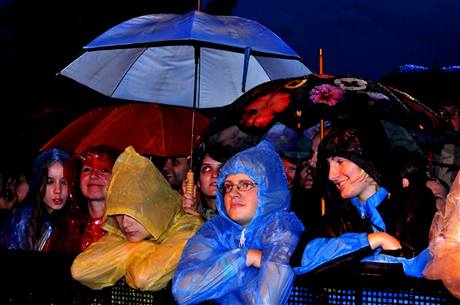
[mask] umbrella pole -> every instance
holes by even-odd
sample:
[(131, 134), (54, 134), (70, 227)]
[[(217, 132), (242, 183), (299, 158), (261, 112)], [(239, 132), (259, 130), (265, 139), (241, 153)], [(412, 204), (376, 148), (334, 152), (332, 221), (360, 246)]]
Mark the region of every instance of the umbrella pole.
[[(324, 70), (323, 52), (323, 48), (319, 48), (319, 74), (323, 76)], [(322, 217), (325, 213), (326, 207), (324, 196), (325, 195), (321, 196), (321, 213)], [(320, 122), (320, 141), (323, 139), (324, 135), (324, 119), (321, 119)]]
[(323, 75), (324, 71), (324, 67), (323, 54), (323, 49), (321, 48), (319, 48), (319, 74), (322, 75)]
[[(325, 195), (321, 196), (321, 216), (325, 215), (326, 210), (326, 206), (324, 196)], [(320, 122), (320, 140), (321, 142), (324, 136), (324, 119), (321, 119)]]
[(191, 136), (190, 155), (189, 169), (186, 176), (187, 180), (186, 187), (186, 192), (193, 195), (194, 189), (194, 183), (193, 160), (194, 137), (195, 119), (195, 110), (197, 106), (197, 102), (199, 99), (199, 94), (200, 72), (200, 47), (196, 45), (194, 49), (195, 51), (195, 64), (194, 87), (194, 92), (192, 112), (191, 132)]

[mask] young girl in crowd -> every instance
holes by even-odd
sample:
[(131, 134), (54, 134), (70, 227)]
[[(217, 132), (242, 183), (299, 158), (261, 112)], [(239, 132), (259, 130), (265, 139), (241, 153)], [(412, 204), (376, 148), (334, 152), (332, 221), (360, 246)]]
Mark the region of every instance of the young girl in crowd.
[(107, 193), (105, 219), (103, 227), (108, 233), (92, 244), (76, 257), (71, 268), (73, 278), (93, 289), (101, 289), (114, 284), (124, 276), (128, 285), (135, 289), (155, 291), (165, 287), (171, 279), (186, 241), (192, 236), (202, 223), (201, 218), (183, 213), (181, 206), (180, 195), (172, 189), (170, 185), (150, 160), (140, 155), (130, 146), (118, 158), (113, 168), (112, 178)]
[[(58, 250), (56, 245), (50, 242), (50, 238), (57, 228), (61, 228), (65, 227), (67, 211), (71, 208), (71, 204), (68, 200), (69, 194), (67, 181), (64, 176), (64, 162), (69, 158), (69, 154), (59, 149), (50, 149), (39, 154), (33, 165), (33, 170), (30, 183), (30, 190), (27, 197), (21, 205), (14, 209), (12, 213), (5, 222), (0, 233), (0, 247), (9, 249), (24, 250), (51, 251)], [(59, 250), (66, 251), (66, 249), (60, 249)]]
[(222, 150), (220, 147), (213, 146), (207, 143), (202, 143), (198, 148), (194, 154), (195, 158), (195, 168), (194, 175), (197, 179), (193, 195), (186, 191), (188, 181), (184, 179), (183, 187), (182, 200), (184, 211), (192, 215), (201, 216), (204, 220), (208, 220), (217, 214), (216, 205), (217, 181), (220, 169), (228, 157)]
[(269, 141), (263, 141), (256, 146), (241, 152), (230, 158), (220, 170), (218, 181), (220, 190), (217, 194), (217, 204), (218, 215), (206, 222), (188, 242), (183, 252), (173, 280), (173, 294), (179, 304), (195, 304), (208, 300), (212, 300), (220, 304), (285, 304), (289, 297), (294, 277), (294, 273), (289, 265), (289, 258), (296, 246), (303, 227), (293, 212), (289, 212), (290, 196), (287, 181), (280, 158)]

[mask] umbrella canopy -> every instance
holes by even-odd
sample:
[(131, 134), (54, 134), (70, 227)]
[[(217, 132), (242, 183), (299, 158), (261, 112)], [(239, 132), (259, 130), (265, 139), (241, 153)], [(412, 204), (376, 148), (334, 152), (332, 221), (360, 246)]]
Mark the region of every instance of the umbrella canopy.
[[(122, 150), (131, 145), (138, 153), (162, 156), (188, 156), (191, 149), (191, 125), (193, 113), (191, 109), (172, 106), (139, 103), (120, 106), (101, 107), (84, 114), (66, 127), (44, 145), (40, 150), (44, 150), (54, 147), (60, 148), (70, 152), (80, 153), (95, 145), (101, 144), (110, 145)], [(209, 118), (195, 112), (195, 138), (193, 142), (197, 143), (199, 134), (208, 126)]]
[(410, 94), (435, 108), (436, 108), (443, 98), (450, 97), (458, 97), (457, 83), (460, 83), (460, 66), (453, 66), (429, 67), (410, 64), (406, 64), (401, 66), (395, 71), (383, 77), (380, 81), (382, 83), (397, 88)]
[(310, 74), (306, 76), (267, 82), (256, 87), (244, 94), (231, 105), (223, 116), (218, 117), (212, 121), (202, 136), (203, 140), (220, 143), (225, 147), (232, 148), (237, 151), (258, 142), (262, 134), (267, 132), (277, 121), (299, 132), (303, 132), (309, 128), (314, 128), (322, 119), (332, 122), (338, 119), (355, 121), (364, 120), (380, 122), (391, 139), (393, 145), (401, 145), (413, 150), (427, 150), (429, 145), (438, 144), (438, 136), (443, 132), (445, 124), (431, 109), (402, 91), (384, 86), (380, 83), (358, 77), (345, 75), (339, 76)]
[(255, 21), (235, 16), (212, 16), (196, 10), (183, 15), (167, 14), (154, 14), (142, 16), (128, 20), (110, 29), (85, 46), (83, 54), (62, 70), (61, 74), (85, 85), (105, 95), (120, 99), (151, 102), (197, 108), (210, 108), (228, 105), (241, 95), (244, 91), (269, 80), (304, 75), (310, 73), (309, 69), (301, 62), (298, 54), (270, 30)]

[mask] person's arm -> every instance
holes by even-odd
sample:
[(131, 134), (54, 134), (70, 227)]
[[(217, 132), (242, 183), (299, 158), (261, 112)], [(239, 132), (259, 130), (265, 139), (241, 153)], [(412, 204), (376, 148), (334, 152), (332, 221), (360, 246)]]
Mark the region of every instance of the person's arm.
[(167, 232), (168, 236), (162, 243), (156, 243), (147, 240), (140, 242), (141, 244), (130, 256), (127, 268), (126, 281), (131, 287), (143, 290), (155, 291), (165, 287), (172, 277), (186, 243), (195, 233), (203, 222), (198, 218), (194, 216), (185, 214), (186, 215), (176, 215), (174, 224)]
[[(229, 242), (219, 242), (221, 238), (225, 239), (224, 225), (215, 224), (222, 220), (215, 217), (211, 220), (205, 223), (193, 237), (187, 242), (176, 270), (173, 280), (173, 294), (176, 300), (180, 304), (196, 304), (207, 300), (216, 299), (226, 295), (234, 291), (238, 291), (242, 289), (243, 283), (242, 279), (245, 274), (244, 270), (249, 268), (246, 265), (247, 249), (238, 248), (230, 249), (226, 246)], [(225, 229), (228, 224), (225, 222)]]
[(293, 213), (281, 212), (283, 213), (277, 213), (268, 219), (263, 229), (262, 238), (262, 247), (261, 251), (248, 250), (248, 261), (252, 266), (256, 267), (260, 266), (256, 277), (248, 280), (243, 291), (238, 292), (240, 299), (244, 300), (243, 304), (252, 304), (256, 305), (271, 304), (285, 304), (289, 297), (291, 291), (294, 278), (294, 274), (289, 264), (289, 259), (299, 240), (299, 236), (304, 227)]
[(296, 274), (303, 274), (314, 271), (318, 272), (337, 267), (355, 261), (359, 261), (365, 257), (373, 254), (373, 250), (380, 248), (387, 250), (393, 250), (402, 248), (398, 240), (386, 232), (376, 232), (372, 233), (346, 233), (334, 238), (317, 238), (310, 241), (304, 249), (301, 266), (294, 268)]
[(368, 233), (346, 233), (334, 238), (317, 238), (308, 242), (303, 252), (302, 261), (301, 266), (293, 268), (296, 274), (303, 274), (314, 271), (318, 272), (339, 266), (339, 265), (348, 263), (351, 261), (358, 261), (367, 256), (372, 254), (372, 250), (369, 244), (368, 237)]
[(389, 255), (383, 254), (378, 253), (367, 257), (362, 260), (362, 262), (380, 263), (393, 264), (401, 264), (404, 272), (407, 276), (419, 278), (423, 277), (423, 273), (425, 268), (432, 258), (428, 248), (427, 248), (414, 257), (409, 259), (404, 257), (397, 257)]
[(91, 245), (78, 255), (72, 264), (71, 268), (72, 278), (93, 289), (101, 289), (114, 284), (126, 274), (126, 262), (131, 252), (135, 249), (135, 245), (120, 237), (109, 233)]

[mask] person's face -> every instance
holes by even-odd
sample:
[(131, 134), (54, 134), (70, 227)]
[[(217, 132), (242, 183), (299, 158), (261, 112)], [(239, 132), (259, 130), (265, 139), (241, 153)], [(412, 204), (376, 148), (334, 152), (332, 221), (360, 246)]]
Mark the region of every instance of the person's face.
[(298, 176), (300, 187), (307, 190), (311, 188), (313, 186), (314, 178), (314, 172), (315, 168), (311, 167), (307, 160), (305, 161), (301, 164), (300, 169), (299, 176)]
[(213, 159), (207, 154), (203, 159), (202, 163), (201, 163), (199, 176), (198, 185), (205, 196), (210, 197), (215, 197), (217, 188), (217, 179), (222, 163)]
[(117, 215), (115, 217), (119, 227), (122, 232), (126, 237), (129, 242), (138, 242), (143, 240), (149, 237), (150, 233), (146, 230), (144, 226), (135, 219), (125, 214)]
[(320, 135), (318, 132), (313, 138), (311, 144), (310, 153), (310, 157), (307, 161), (303, 163), (301, 169), (299, 173), (299, 178), (300, 186), (305, 189), (309, 189), (313, 186), (314, 178), (314, 174), (316, 169), (318, 156), (318, 149), (320, 142)]
[(100, 154), (96, 157), (88, 158), (83, 160), (83, 164), (80, 175), (80, 188), (83, 195), (90, 200), (99, 201), (105, 200), (105, 198), (108, 186), (112, 173), (113, 161), (107, 156), (103, 154)]
[(309, 165), (316, 169), (318, 157), (318, 149), (321, 139), (320, 134), (318, 133), (313, 137), (311, 145), (311, 156), (308, 161)]
[(455, 105), (442, 105), (438, 110), (438, 114), (446, 121), (450, 124), (455, 131), (460, 132), (460, 107), (459, 107)]
[(439, 182), (435, 180), (429, 180), (426, 182), (426, 186), (431, 189), (436, 201), (436, 205), (439, 210), (443, 209), (445, 205), (446, 197), (447, 195), (445, 190)]
[(331, 157), (327, 159), (329, 164), (329, 178), (336, 186), (339, 191), (342, 198), (347, 199), (357, 197), (363, 202), (376, 192), (376, 186), (370, 183), (366, 177), (367, 176), (361, 168), (351, 161), (345, 158), (339, 157)]
[(188, 171), (189, 167), (186, 157), (176, 157), (174, 158), (167, 158), (163, 167), (162, 172), (165, 177), (170, 184), (173, 189), (180, 190), (182, 187), (182, 183), (185, 178), (186, 172)]
[(297, 164), (293, 163), (290, 161), (284, 158), (281, 158), (285, 173), (288, 181), (288, 186), (290, 190), (293, 187), (294, 183), (297, 166)]
[(29, 189), (29, 185), (27, 181), (27, 178), (23, 175), (21, 175), (16, 182), (15, 188), (15, 192), (17, 197), (17, 202), (21, 202), (24, 200), (28, 193)]
[(62, 163), (55, 163), (48, 168), (45, 193), (43, 200), (49, 212), (62, 209), (64, 206), (68, 197), (68, 186), (67, 182), (64, 177), (64, 169)]
[(241, 190), (238, 190), (237, 185), (241, 183), (247, 186), (256, 184), (253, 180), (246, 175), (239, 173), (241, 174), (228, 175), (223, 184), (233, 185), (232, 190), (224, 194), (224, 202), (226, 211), (229, 217), (240, 225), (244, 226), (248, 225), (256, 214), (258, 203), (257, 186), (255, 186), (251, 189), (245, 191)]

